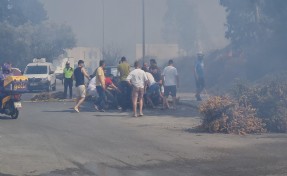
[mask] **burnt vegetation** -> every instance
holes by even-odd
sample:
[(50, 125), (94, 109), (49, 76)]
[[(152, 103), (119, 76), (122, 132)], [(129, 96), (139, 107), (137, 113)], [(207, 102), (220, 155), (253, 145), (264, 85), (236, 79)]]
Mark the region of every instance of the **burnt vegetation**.
[(233, 99), (227, 96), (216, 96), (212, 97), (200, 106), (200, 112), (203, 116), (203, 121), (201, 127), (204, 130), (213, 133), (226, 133), (241, 134), (260, 133), (265, 132), (265, 125), (262, 120), (257, 116), (256, 109), (251, 106), (252, 105), (247, 105), (241, 104)]
[(272, 132), (287, 133), (287, 81), (283, 81), (275, 79), (264, 84), (248, 85), (247, 83), (239, 82), (235, 84), (229, 96), (217, 96), (209, 98), (208, 100), (202, 103), (199, 109), (203, 117), (203, 119), (201, 127), (206, 131), (214, 133), (222, 133), (245, 134), (255, 133)]
[[(207, 64), (207, 80), (209, 91), (220, 96), (212, 97), (201, 104), (200, 111), (203, 117), (203, 121), (201, 127), (206, 131), (213, 132), (242, 134), (251, 133), (274, 132), (287, 133), (287, 104), (286, 57), (286, 37), (285, 33), (287, 25), (285, 18), (286, 18), (287, 1), (280, 0), (276, 1), (260, 0), (239, 1), (227, 0), (221, 0), (220, 3), (225, 9), (227, 14), (226, 29), (225, 37), (230, 40), (230, 45), (223, 49), (211, 52), (206, 60)], [(234, 79), (247, 80), (238, 82), (234, 85)], [(226, 93), (230, 88), (232, 92)]]

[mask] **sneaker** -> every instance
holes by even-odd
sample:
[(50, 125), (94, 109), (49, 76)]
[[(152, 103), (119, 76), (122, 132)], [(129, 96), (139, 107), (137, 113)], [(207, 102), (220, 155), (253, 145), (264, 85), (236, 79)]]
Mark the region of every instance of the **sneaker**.
[(74, 107), (74, 109), (78, 114), (80, 112), (78, 108)]
[(141, 117), (145, 115), (142, 113), (139, 114), (140, 118)]
[(100, 112), (105, 112), (105, 110), (103, 109), (101, 109)]
[(195, 96), (197, 101), (202, 101), (201, 96), (199, 94), (195, 94), (197, 95)]
[(202, 101), (202, 99), (203, 98), (199, 97), (198, 96), (197, 101)]
[(97, 105), (94, 106), (94, 107), (96, 111), (99, 111), (99, 109)]
[(168, 110), (172, 109), (168, 106), (164, 106), (166, 107), (162, 107), (161, 110)]
[(137, 114), (135, 114), (131, 117), (138, 117)]
[(173, 106), (173, 107), (168, 108), (171, 110), (176, 110), (177, 108)]

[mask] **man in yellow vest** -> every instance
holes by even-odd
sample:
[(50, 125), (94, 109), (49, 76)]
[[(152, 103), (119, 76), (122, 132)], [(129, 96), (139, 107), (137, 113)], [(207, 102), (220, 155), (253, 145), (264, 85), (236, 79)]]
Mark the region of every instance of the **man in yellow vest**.
[(72, 95), (73, 79), (73, 75), (74, 69), (71, 67), (69, 62), (67, 60), (66, 65), (66, 67), (64, 69), (64, 74), (63, 72), (64, 80), (64, 97), (66, 100), (67, 96), (67, 90), (69, 86), (70, 99), (72, 99)]

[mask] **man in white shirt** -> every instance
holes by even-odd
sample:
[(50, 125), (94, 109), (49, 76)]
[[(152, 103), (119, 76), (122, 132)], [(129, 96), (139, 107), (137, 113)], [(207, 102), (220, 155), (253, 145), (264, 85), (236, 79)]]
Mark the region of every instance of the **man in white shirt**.
[(164, 82), (164, 95), (163, 108), (167, 108), (170, 109), (169, 103), (168, 103), (167, 99), (169, 95), (171, 95), (173, 99), (173, 108), (176, 108), (176, 97), (177, 89), (179, 86), (179, 79), (177, 70), (173, 65), (173, 60), (169, 60), (168, 65), (169, 66), (165, 67), (162, 73), (162, 78)]
[(88, 94), (91, 96), (96, 96), (97, 92), (96, 91), (96, 76), (95, 76), (89, 81), (87, 91), (88, 89)]
[(134, 117), (137, 117), (137, 101), (139, 98), (139, 105), (140, 111), (139, 116), (143, 116), (143, 111), (142, 113), (143, 105), (143, 97), (146, 84), (148, 79), (147, 78), (146, 73), (142, 70), (140, 69), (140, 65), (138, 61), (136, 61), (134, 65), (135, 69), (131, 72), (129, 74), (127, 78), (128, 83), (132, 85), (133, 89), (132, 93), (132, 97), (133, 107)]

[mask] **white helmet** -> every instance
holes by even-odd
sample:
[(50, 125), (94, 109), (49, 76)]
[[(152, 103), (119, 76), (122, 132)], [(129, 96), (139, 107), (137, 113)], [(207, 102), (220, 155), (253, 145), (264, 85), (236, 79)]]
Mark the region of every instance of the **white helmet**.
[(197, 56), (199, 56), (203, 57), (204, 55), (202, 51), (199, 51), (197, 54)]

